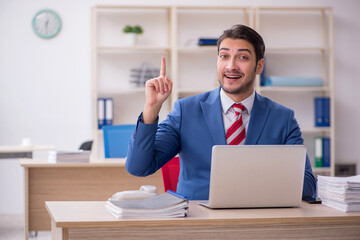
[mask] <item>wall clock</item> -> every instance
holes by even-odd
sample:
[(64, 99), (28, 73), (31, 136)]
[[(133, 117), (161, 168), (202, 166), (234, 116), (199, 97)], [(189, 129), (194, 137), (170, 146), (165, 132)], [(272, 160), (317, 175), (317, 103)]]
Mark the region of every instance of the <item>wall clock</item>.
[(58, 14), (52, 10), (48, 9), (43, 9), (35, 14), (34, 18), (33, 16), (32, 24), (34, 32), (40, 37), (48, 39), (54, 37), (60, 32), (61, 28), (61, 20)]

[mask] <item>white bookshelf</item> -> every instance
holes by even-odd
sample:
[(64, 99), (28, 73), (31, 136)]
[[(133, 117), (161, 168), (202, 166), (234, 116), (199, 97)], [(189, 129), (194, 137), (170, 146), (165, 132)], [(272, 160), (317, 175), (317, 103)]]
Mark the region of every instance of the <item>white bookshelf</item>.
[[(334, 89), (333, 64), (332, 13), (330, 8), (271, 8), (227, 7), (201, 7), (167, 6), (156, 7), (140, 6), (95, 6), (92, 11), (92, 88), (94, 145), (99, 156), (103, 156), (102, 132), (97, 127), (96, 101), (98, 97), (114, 97), (114, 124), (135, 124), (138, 116), (142, 110), (145, 100), (144, 87), (134, 87), (129, 81), (130, 69), (138, 67), (145, 62), (155, 68), (160, 68), (160, 58), (165, 55), (167, 63), (167, 75), (173, 82), (173, 90), (171, 96), (163, 106), (160, 116), (160, 120), (164, 119), (177, 99), (212, 90), (218, 86), (216, 68), (217, 47), (213, 46), (197, 46), (197, 38), (217, 38), (223, 30), (237, 24), (246, 24), (256, 29), (263, 37), (266, 44), (267, 72), (274, 75), (300, 77), (321, 77), (324, 81), (324, 87), (261, 87), (258, 79), (256, 87), (257, 92), (293, 109), (301, 127), (310, 158), (313, 165), (313, 137), (318, 136), (327, 136), (331, 138), (331, 168), (314, 169), (315, 173), (319, 172), (334, 176), (335, 154)], [(314, 96), (329, 96), (331, 100), (331, 127), (325, 128), (314, 127)], [(127, 24), (143, 26), (144, 33), (140, 35), (136, 46), (126, 46), (122, 29)]]
[[(308, 152), (313, 168), (315, 174), (335, 175), (335, 125), (333, 55), (333, 27), (332, 12), (331, 8), (258, 8), (254, 9), (255, 14), (254, 28), (263, 36), (266, 46), (266, 71), (267, 75), (298, 77), (315, 77), (323, 79), (324, 85), (320, 87), (277, 87), (261, 86), (258, 80), (256, 89), (259, 93), (295, 110), (295, 115), (300, 125)], [(330, 137), (331, 141), (331, 159), (330, 168), (315, 168), (314, 159), (314, 138), (318, 136), (323, 137)], [(331, 123), (330, 127), (315, 127), (315, 120), (314, 97), (329, 96), (331, 103)]]

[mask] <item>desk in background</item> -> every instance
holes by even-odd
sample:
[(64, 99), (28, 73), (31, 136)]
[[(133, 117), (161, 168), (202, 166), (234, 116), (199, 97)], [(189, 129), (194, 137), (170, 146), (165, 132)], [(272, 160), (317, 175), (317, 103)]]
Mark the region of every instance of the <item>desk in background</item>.
[(50, 146), (43, 145), (45, 146), (39, 145), (40, 146), (34, 145), (24, 146), (20, 145), (16, 146), (17, 145), (11, 146), (7, 146), (3, 145), (1, 146), (0, 147), (0, 159), (4, 159), (17, 158), (17, 159), (22, 158), (32, 158), (33, 156), (33, 152), (36, 151), (44, 151), (53, 150), (56, 148), (53, 146), (48, 145)]
[(0, 203), (0, 213), (22, 214), (23, 212), (24, 185), (23, 176), (23, 170), (18, 162), (19, 158), (28, 158), (32, 160), (31, 158), (36, 157), (40, 155), (47, 154), (49, 150), (53, 150), (56, 148), (51, 145), (29, 145), (29, 139), (23, 139), (23, 142), (28, 145), (0, 145), (0, 196), (1, 194)]
[(354, 213), (346, 213), (321, 205), (302, 203), (300, 208), (228, 209), (211, 210), (198, 205), (194, 202), (190, 202), (188, 218), (148, 219), (117, 219), (106, 210), (104, 202), (46, 202), (46, 207), (52, 220), (52, 240), (69, 239), (85, 239), (89, 240), (102, 239), (150, 239), (207, 239), (325, 239), (360, 239), (360, 212)]
[(125, 168), (125, 159), (111, 159), (91, 160), (90, 162), (60, 163), (48, 163), (47, 160), (25, 159), (21, 159), (19, 164), (24, 167), (25, 191), (25, 240), (29, 231), (49, 231), (51, 228), (51, 220), (45, 209), (45, 201), (105, 201), (114, 193), (119, 191), (139, 189), (141, 185), (151, 184), (157, 186), (159, 194), (163, 192), (163, 184), (161, 171), (147, 177), (136, 177), (129, 174)]

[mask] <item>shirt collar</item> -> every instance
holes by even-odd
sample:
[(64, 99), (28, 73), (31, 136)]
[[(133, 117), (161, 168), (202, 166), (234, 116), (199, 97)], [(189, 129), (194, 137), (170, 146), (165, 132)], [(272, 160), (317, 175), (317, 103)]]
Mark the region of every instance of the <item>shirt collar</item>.
[[(220, 94), (220, 98), (222, 106), (223, 113), (226, 114), (233, 104), (235, 103), (229, 96), (225, 94), (224, 90), (221, 87)], [(255, 97), (255, 91), (253, 91), (253, 93), (247, 98), (240, 102), (242, 104), (246, 107), (246, 110), (250, 116), (253, 105)]]

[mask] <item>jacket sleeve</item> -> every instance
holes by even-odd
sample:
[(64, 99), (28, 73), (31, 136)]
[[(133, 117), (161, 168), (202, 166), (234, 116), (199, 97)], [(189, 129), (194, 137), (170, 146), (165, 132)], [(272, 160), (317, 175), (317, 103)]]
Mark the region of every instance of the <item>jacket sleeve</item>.
[(142, 113), (139, 117), (133, 134), (129, 143), (127, 157), (125, 167), (130, 174), (137, 176), (145, 176), (153, 174), (175, 156), (179, 152), (180, 146), (178, 133), (180, 124), (180, 104), (176, 102), (173, 110), (162, 123), (158, 124), (158, 120), (152, 124), (144, 124), (142, 120)]

